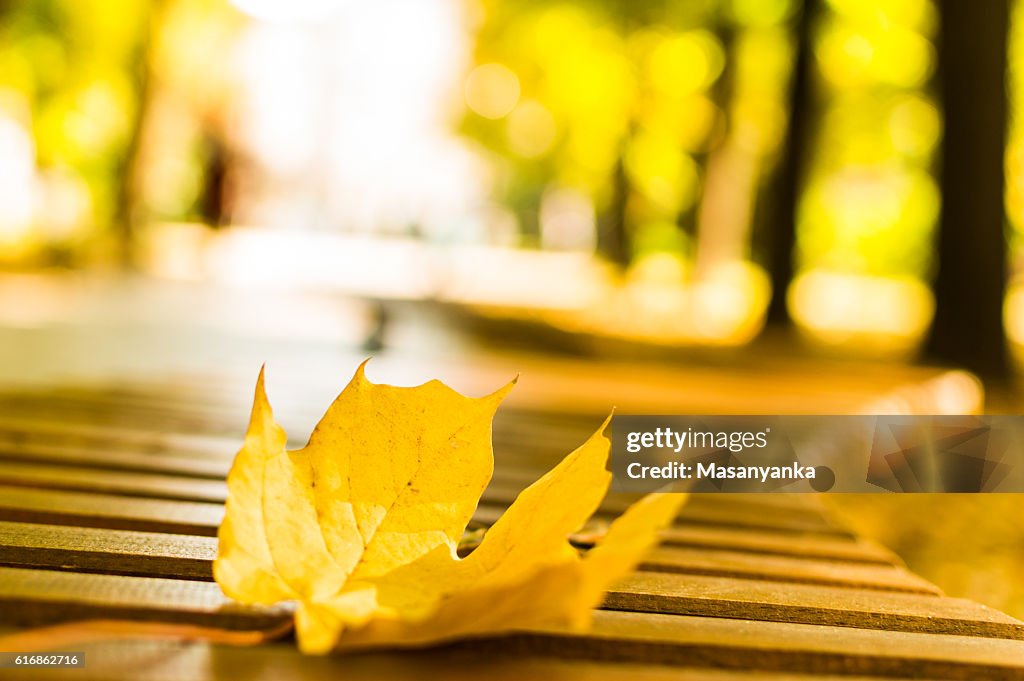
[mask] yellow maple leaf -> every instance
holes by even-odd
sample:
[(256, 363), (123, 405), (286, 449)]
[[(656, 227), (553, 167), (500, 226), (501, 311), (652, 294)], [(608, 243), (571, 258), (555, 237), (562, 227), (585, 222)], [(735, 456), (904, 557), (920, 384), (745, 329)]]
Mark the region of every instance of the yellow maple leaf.
[(671, 521), (685, 497), (678, 494), (653, 494), (640, 500), (612, 523), (604, 539), (583, 557), (567, 540), (594, 513), (608, 489), (606, 421), (590, 439), (520, 495), (467, 558), (457, 557), (458, 543), (493, 472), (490, 421), (514, 382), (483, 398), (467, 398), (436, 380), (411, 389), (371, 383), (364, 375), (365, 361), (316, 427), (304, 449), (287, 451), (285, 431), (276, 423), (265, 394), (263, 371), (259, 376), (249, 428), (229, 474), (226, 516), (221, 526), (214, 576), (226, 595), (241, 602), (263, 604), (296, 600), (295, 628), (302, 651), (313, 653), (378, 646), (411, 646), (557, 623), (585, 627), (609, 584), (628, 573), (656, 541), (657, 531)]

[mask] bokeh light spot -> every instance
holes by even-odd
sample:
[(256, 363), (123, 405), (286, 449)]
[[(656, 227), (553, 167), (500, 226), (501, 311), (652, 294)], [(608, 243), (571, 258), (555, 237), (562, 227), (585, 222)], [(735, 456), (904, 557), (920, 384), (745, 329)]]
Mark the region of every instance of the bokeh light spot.
[(490, 119), (499, 119), (509, 114), (520, 100), (520, 83), (516, 74), (503, 64), (489, 63), (478, 66), (471, 71), (465, 82), (465, 100), (470, 109), (482, 117)]

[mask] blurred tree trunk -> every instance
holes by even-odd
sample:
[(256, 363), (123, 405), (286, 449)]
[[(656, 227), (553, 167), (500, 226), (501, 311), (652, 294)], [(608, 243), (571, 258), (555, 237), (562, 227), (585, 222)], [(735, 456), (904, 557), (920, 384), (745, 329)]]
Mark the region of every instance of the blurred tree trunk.
[(615, 165), (613, 179), (613, 194), (608, 208), (598, 220), (597, 251), (611, 262), (622, 267), (628, 266), (631, 256), (631, 250), (627, 224), (627, 211), (630, 189), (630, 183), (626, 173), (623, 156), (620, 152)]
[(933, 359), (966, 367), (986, 377), (1004, 376), (1007, 368), (1006, 345), (1002, 316), (1006, 269), (1006, 238), (1004, 228), (1004, 156), (1007, 101), (1005, 87), (1009, 0), (989, 0), (980, 4), (951, 0), (938, 1), (943, 29), (939, 46), (939, 69), (945, 118), (941, 179), (942, 209), (938, 245), (938, 274), (935, 282), (936, 312), (928, 349)]
[(772, 286), (772, 295), (768, 311), (768, 322), (775, 324), (788, 324), (790, 320), (786, 302), (786, 292), (794, 274), (796, 223), (807, 145), (811, 133), (810, 122), (813, 104), (813, 27), (818, 15), (819, 0), (804, 0), (800, 13), (796, 20), (796, 53), (794, 61), (789, 111), (790, 115), (785, 142), (777, 173), (771, 188), (771, 206), (766, 222), (770, 230), (767, 241), (768, 263)]
[(148, 14), (142, 26), (136, 47), (133, 73), (137, 105), (131, 122), (129, 138), (122, 156), (117, 179), (114, 213), (114, 227), (120, 264), (126, 269), (132, 269), (136, 266), (138, 226), (141, 210), (141, 172), (140, 163), (143, 143), (152, 108), (153, 96), (153, 80), (152, 73), (155, 44), (168, 0), (151, 0), (147, 3)]

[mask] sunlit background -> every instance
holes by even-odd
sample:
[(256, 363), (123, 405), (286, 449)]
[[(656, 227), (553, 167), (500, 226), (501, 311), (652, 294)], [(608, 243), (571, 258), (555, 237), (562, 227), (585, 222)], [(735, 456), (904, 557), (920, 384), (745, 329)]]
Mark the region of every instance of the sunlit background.
[[(797, 353), (912, 361), (921, 351), (935, 311), (936, 240), (941, 199), (937, 169), (944, 126), (936, 74), (940, 16), (933, 0), (820, 0), (809, 15), (799, 0), (288, 0), (37, 0), (0, 3), (0, 339), (28, 332), (27, 349), (8, 350), (0, 378), (14, 382), (27, 367), (50, 376), (89, 374), (104, 351), (110, 366), (175, 365), (181, 355), (205, 353), (222, 366), (238, 360), (237, 339), (409, 346), (432, 343), (449, 353), (463, 349), (449, 336), (386, 334), (388, 304), (419, 305), (549, 350), (760, 348), (773, 294), (784, 300)], [(1024, 530), (1018, 524), (979, 534), (974, 518), (1011, 515), (1020, 502), (941, 501), (961, 520), (950, 531), (973, 535), (984, 585), (952, 560), (961, 545), (927, 532), (937, 511), (904, 500), (857, 502), (856, 524), (901, 550), (915, 568), (951, 589), (1024, 615), (1022, 589), (991, 586), (1024, 570)], [(1005, 305), (1006, 335), (1018, 352), (1024, 343), (1024, 1), (1016, 0), (1010, 35), (1006, 211), (1012, 274)], [(795, 153), (795, 239), (779, 224), (779, 197)], [(793, 98), (801, 47), (807, 52), (807, 107), (795, 146)], [(787, 248), (794, 275), (773, 292), (772, 253)], [(169, 338), (162, 323), (226, 333), (220, 346), (198, 331)], [(47, 344), (30, 334), (55, 327), (74, 342)], [(949, 408), (978, 409), (974, 393)], [(78, 321), (98, 324), (99, 332), (72, 330)]]
[[(771, 292), (762, 245), (772, 239), (770, 184), (786, 139), (798, 0), (623, 3), (610, 1), (440, 0), (375, 2), (167, 0), (137, 3), (49, 1), (5, 4), (0, 29), (0, 257), (7, 266), (132, 264), (156, 276), (237, 284), (328, 285), (337, 290), (473, 306), (482, 315), (539, 319), (558, 328), (667, 344), (739, 345), (759, 334)], [(932, 94), (937, 16), (930, 0), (840, 2), (824, 2), (812, 25), (814, 117), (797, 215), (796, 276), (785, 293), (791, 316), (810, 339), (833, 346), (895, 354), (913, 352), (927, 331), (933, 305), (929, 287), (939, 197), (932, 166), (943, 123)]]
[(937, 26), (936, 7), (928, 0), (899, 0), (895, 2), (831, 2), (815, 28), (814, 45), (818, 106), (813, 156), (801, 195), (798, 217), (798, 275), (787, 293), (791, 311), (801, 327), (828, 343), (862, 342), (906, 349), (919, 343), (931, 319), (933, 302), (928, 287), (933, 265), (932, 250), (940, 198), (932, 167), (941, 128), (941, 116), (931, 93), (936, 57), (932, 42)]

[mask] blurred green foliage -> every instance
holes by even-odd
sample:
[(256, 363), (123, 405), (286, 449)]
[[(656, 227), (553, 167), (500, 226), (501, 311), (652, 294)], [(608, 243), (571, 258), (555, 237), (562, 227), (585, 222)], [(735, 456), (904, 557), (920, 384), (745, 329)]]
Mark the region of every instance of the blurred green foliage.
[(939, 194), (932, 167), (941, 133), (941, 117), (932, 94), (931, 79), (936, 60), (933, 40), (939, 19), (932, 0), (827, 0), (815, 22), (813, 42), (815, 83), (818, 103), (814, 119), (814, 137), (798, 219), (798, 263), (802, 270), (820, 269), (851, 274), (930, 279), (933, 259), (933, 235), (938, 218)]
[(580, 0), (551, 3), (532, 0), (491, 0), (483, 2), (475, 56), (477, 67), (466, 82), (469, 111), (461, 127), (491, 152), (500, 171), (496, 197), (514, 211), (528, 245), (541, 238), (537, 219), (546, 191), (569, 188), (589, 198), (599, 219), (599, 247), (607, 257), (624, 262), (654, 250), (692, 256), (697, 229), (697, 210), (705, 189), (707, 158), (731, 136), (744, 138), (751, 154), (761, 160), (775, 152), (784, 130), (791, 47), (788, 25), (796, 7), (786, 0), (755, 2), (748, 0), (666, 0), (643, 2)]
[(1006, 204), (1009, 221), (1012, 251), (1016, 264), (1014, 272), (1019, 278), (1024, 269), (1021, 262), (1021, 256), (1024, 252), (1024, 2), (1017, 0), (1011, 4), (1011, 24), (1008, 40), (1008, 61), (1007, 94), (1009, 110), (1009, 118), (1007, 136), (1006, 169)]
[(7, 2), (0, 5), (0, 89), (7, 91), (4, 99), (9, 108), (28, 107), (20, 116), (27, 119), (34, 142), (38, 168), (63, 205), (81, 209), (78, 215), (41, 216), (44, 222), (65, 223), (50, 245), (68, 248), (96, 229), (108, 228), (115, 222), (122, 177), (136, 130), (145, 64), (144, 51), (154, 4), (152, 0), (124, 3), (113, 0), (40, 0), (31, 2)]
[(219, 58), (229, 52), (231, 30), (238, 17), (224, 0), (146, 0), (124, 3), (113, 0), (41, 0), (0, 3), (0, 121), (13, 121), (29, 134), (31, 157), (18, 162), (32, 164), (32, 212), (27, 218), (6, 223), (0, 214), (0, 261), (20, 263), (72, 262), (84, 258), (111, 259), (124, 245), (137, 225), (151, 219), (178, 220), (201, 217), (205, 173), (211, 162), (210, 112), (225, 104), (209, 93), (224, 91)]

